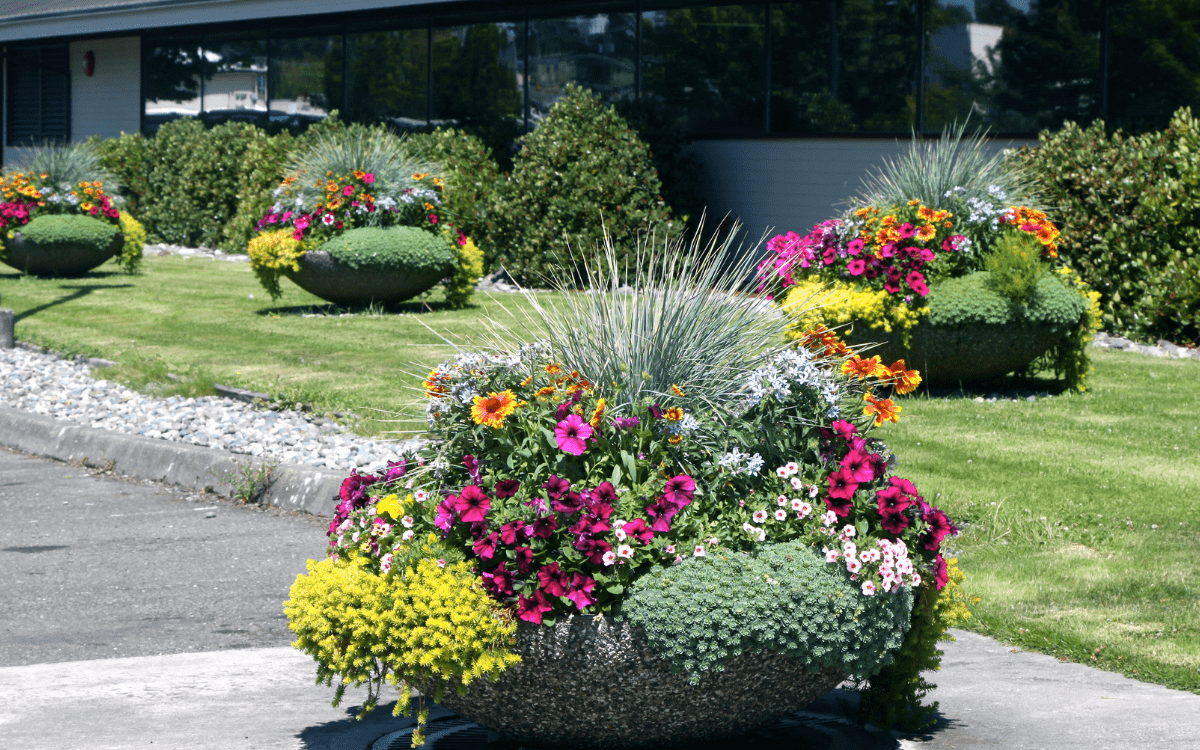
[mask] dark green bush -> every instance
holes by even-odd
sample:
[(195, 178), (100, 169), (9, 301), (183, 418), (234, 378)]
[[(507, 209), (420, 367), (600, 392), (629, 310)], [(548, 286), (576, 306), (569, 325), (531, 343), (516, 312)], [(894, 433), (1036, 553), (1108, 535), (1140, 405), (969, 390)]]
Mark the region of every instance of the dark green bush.
[(89, 140), (95, 147), (104, 167), (116, 177), (117, 185), (111, 188), (106, 185), (106, 190), (120, 195), (126, 200), (125, 209), (134, 217), (139, 219), (143, 199), (149, 189), (148, 176), (147, 153), (149, 140), (140, 133), (122, 133), (119, 137), (106, 139), (94, 136)]
[(98, 250), (113, 248), (113, 240), (120, 230), (110, 222), (76, 214), (41, 215), (18, 229), (26, 239), (40, 245), (53, 245), (70, 244), (89, 245)]
[(457, 256), (454, 250), (443, 236), (416, 227), (399, 226), (386, 228), (367, 227), (349, 230), (325, 243), (320, 248), (340, 262), (354, 269), (370, 268), (391, 269), (403, 269), (422, 272), (439, 272), (449, 276), (453, 271)]
[(216, 246), (225, 226), (237, 212), (239, 182), (248, 145), (259, 131), (251, 124), (231, 122), (206, 130), (200, 121), (190, 118), (182, 118), (164, 125), (148, 143), (146, 163), (148, 188), (140, 208), (140, 216), (152, 240), (185, 245)]
[(1200, 273), (1200, 126), (1187, 108), (1179, 110), (1166, 130), (1137, 136), (1106, 131), (1103, 121), (1084, 129), (1068, 121), (1060, 131), (1040, 133), (1040, 146), (1019, 150), (1013, 158), (1019, 163), (1032, 166), (1046, 193), (1048, 203), (1058, 207), (1054, 218), (1061, 228), (1060, 253), (1091, 287), (1100, 292), (1105, 328), (1136, 337), (1162, 337), (1181, 342), (1200, 342), (1200, 291), (1194, 281)]
[(634, 583), (620, 615), (643, 629), (652, 647), (698, 683), (706, 670), (721, 671), (725, 660), (743, 653), (775, 652), (802, 662), (811, 672), (830, 667), (863, 679), (891, 661), (891, 651), (900, 647), (908, 627), (913, 600), (910, 591), (865, 597), (840, 567), (829, 565), (802, 541), (765, 546), (757, 553), (715, 553), (647, 573)]
[(441, 175), (445, 182), (441, 212), (444, 219), (473, 240), (484, 253), (484, 269), (491, 269), (495, 264), (498, 249), (489, 241), (487, 221), (489, 202), (498, 189), (501, 177), (498, 165), (490, 150), (480, 138), (460, 130), (439, 128), (431, 133), (411, 136), (409, 142), (420, 155), (441, 165)]
[(516, 279), (531, 285), (543, 284), (549, 274), (563, 274), (568, 281), (579, 259), (593, 254), (606, 229), (617, 251), (618, 259), (632, 269), (638, 237), (654, 230), (662, 243), (664, 234), (681, 229), (660, 195), (661, 187), (646, 146), (611, 106), (605, 106), (586, 89), (569, 84), (564, 95), (537, 128), (524, 139), (510, 175), (490, 201), (487, 216), (487, 242), (495, 248), (496, 258)]
[(990, 273), (983, 271), (956, 278), (944, 280), (932, 288), (927, 301), (929, 312), (926, 320), (930, 325), (946, 327), (975, 324), (998, 325), (1029, 323), (1035, 325), (1049, 325), (1066, 328), (1078, 325), (1087, 311), (1088, 301), (1080, 294), (1050, 274), (1042, 276), (1025, 304), (1018, 304), (997, 290)]
[(296, 139), (287, 131), (271, 136), (257, 130), (248, 142), (241, 171), (239, 175), (236, 213), (223, 228), (220, 247), (228, 252), (245, 252), (249, 242), (254, 236), (256, 223), (264, 217), (276, 200), (274, 193), (284, 176), (286, 165), (292, 154)]

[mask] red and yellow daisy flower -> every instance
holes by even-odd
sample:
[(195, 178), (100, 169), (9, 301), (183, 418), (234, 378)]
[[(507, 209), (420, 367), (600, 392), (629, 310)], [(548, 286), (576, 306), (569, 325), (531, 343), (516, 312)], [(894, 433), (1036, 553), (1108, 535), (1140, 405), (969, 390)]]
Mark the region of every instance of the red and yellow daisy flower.
[(485, 396), (474, 396), (471, 412), (472, 419), (476, 424), (485, 425), (498, 429), (504, 427), (504, 420), (516, 410), (518, 403), (513, 393), (509, 389), (499, 393), (493, 392)]

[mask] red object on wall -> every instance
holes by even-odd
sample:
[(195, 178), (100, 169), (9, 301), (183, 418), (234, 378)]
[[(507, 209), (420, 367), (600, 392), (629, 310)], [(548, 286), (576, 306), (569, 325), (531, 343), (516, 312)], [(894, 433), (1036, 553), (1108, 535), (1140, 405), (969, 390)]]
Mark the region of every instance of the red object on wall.
[(95, 56), (93, 51), (89, 50), (84, 55), (84, 64), (83, 71), (86, 76), (90, 77), (93, 75), (95, 68)]

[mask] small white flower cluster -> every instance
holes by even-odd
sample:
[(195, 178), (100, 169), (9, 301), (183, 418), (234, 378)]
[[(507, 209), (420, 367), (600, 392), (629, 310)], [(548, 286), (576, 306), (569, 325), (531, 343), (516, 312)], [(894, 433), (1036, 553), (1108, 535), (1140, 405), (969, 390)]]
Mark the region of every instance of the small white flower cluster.
[(829, 407), (830, 418), (838, 416), (837, 404), (839, 399), (837, 383), (814, 359), (813, 354), (806, 349), (798, 347), (786, 349), (778, 353), (771, 362), (752, 371), (748, 377), (745, 386), (747, 408), (758, 405), (768, 394), (781, 402), (793, 394), (795, 388), (807, 388), (817, 392)]
[(695, 431), (700, 425), (699, 421), (692, 415), (685, 413), (683, 417), (677, 422), (664, 421), (662, 424), (664, 425), (663, 430), (668, 434), (674, 436), (685, 436)]
[[(393, 209), (398, 205), (396, 199), (390, 196), (383, 196), (378, 198), (375, 202), (376, 208), (385, 211)], [(412, 202), (411, 198), (405, 202)]]
[[(990, 185), (987, 190), (995, 202), (973, 197), (964, 199), (970, 211), (967, 222), (973, 224), (989, 224), (992, 231), (998, 231), (1000, 217), (1007, 212), (1006, 202), (1007, 196), (1003, 189), (996, 185)], [(950, 197), (960, 196), (967, 191), (961, 186), (947, 190), (944, 196)], [(958, 248), (960, 252), (969, 249), (970, 245), (969, 239), (960, 242)]]
[(722, 468), (727, 469), (734, 476), (744, 473), (749, 476), (755, 476), (759, 474), (765, 462), (759, 453), (750, 454), (741, 452), (736, 446), (729, 452), (718, 457), (718, 465)]
[(783, 466), (779, 467), (775, 470), (777, 476), (783, 479), (788, 480), (793, 489), (799, 491), (807, 491), (809, 499), (815, 498), (819, 491), (817, 485), (808, 485), (806, 490), (806, 486), (798, 475), (800, 472), (800, 465), (793, 461)]
[[(906, 585), (919, 586), (922, 579), (915, 571), (906, 546), (902, 540), (892, 542), (886, 539), (880, 539), (877, 543), (878, 547), (860, 551), (851, 539), (857, 533), (852, 525), (846, 525), (838, 535), (838, 539), (843, 542), (841, 550), (827, 547), (823, 549), (827, 563), (837, 563), (840, 558), (854, 581), (858, 581), (865, 565), (881, 562), (879, 572), (882, 581), (881, 588), (885, 593), (897, 590)], [(871, 596), (876, 593), (876, 585), (871, 579), (862, 583), (861, 589), (864, 595)]]

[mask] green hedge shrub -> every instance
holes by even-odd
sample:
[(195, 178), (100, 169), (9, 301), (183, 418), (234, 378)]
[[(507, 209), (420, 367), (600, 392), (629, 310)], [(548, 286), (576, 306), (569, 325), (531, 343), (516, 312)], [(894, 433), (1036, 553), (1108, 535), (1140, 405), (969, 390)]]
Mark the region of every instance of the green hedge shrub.
[(1139, 338), (1162, 337), (1181, 343), (1200, 342), (1200, 202), (1200, 126), (1187, 108), (1177, 111), (1166, 130), (1138, 135), (1106, 131), (1103, 121), (1084, 129), (1068, 121), (1060, 131), (1040, 133), (1040, 146), (1019, 150), (1013, 157), (1017, 163), (1030, 166), (1042, 183), (1049, 203), (1057, 207), (1055, 219), (1060, 225), (1060, 253), (1094, 290), (1100, 292), (1105, 328)]
[(138, 218), (145, 224), (150, 238), (155, 241), (186, 245), (216, 246), (220, 240), (223, 228), (237, 212), (240, 177), (249, 142), (260, 132), (251, 124), (228, 122), (206, 131), (202, 122), (192, 118), (182, 118), (163, 125), (148, 143), (146, 156), (148, 188), (141, 202)]
[(273, 136), (257, 130), (248, 142), (238, 180), (237, 205), (236, 213), (222, 229), (220, 247), (227, 252), (245, 253), (250, 240), (255, 236), (255, 226), (266, 214), (275, 201), (274, 192), (284, 177), (287, 163), (293, 152), (296, 140), (287, 130)]
[(444, 219), (472, 240), (484, 254), (484, 267), (490, 269), (496, 264), (497, 247), (489, 241), (487, 220), (489, 204), (498, 189), (501, 179), (499, 167), (491, 151), (480, 137), (455, 129), (439, 128), (431, 133), (411, 135), (408, 142), (421, 156), (442, 166), (438, 173), (445, 182), (441, 211)]
[(697, 684), (707, 670), (722, 671), (724, 661), (740, 654), (767, 651), (782, 654), (802, 662), (812, 672), (832, 667), (862, 679), (875, 673), (892, 659), (890, 652), (900, 647), (909, 624), (913, 600), (908, 588), (895, 595), (864, 596), (839, 567), (829, 565), (802, 541), (765, 546), (758, 554), (726, 553), (686, 559), (677, 566), (653, 570), (636, 581), (620, 615), (643, 629), (654, 650), (688, 673), (690, 681)]
[(445, 237), (416, 227), (399, 226), (387, 228), (364, 227), (347, 231), (323, 244), (320, 248), (340, 262), (354, 269), (374, 268), (387, 269), (403, 269), (418, 272), (438, 272), (448, 276), (453, 273), (458, 256)]
[(586, 89), (568, 84), (565, 94), (536, 129), (524, 138), (511, 174), (490, 201), (486, 220), (488, 244), (495, 248), (497, 262), (524, 284), (543, 285), (548, 275), (561, 274), (569, 281), (579, 258), (593, 255), (606, 227), (622, 265), (633, 269), (638, 237), (654, 229), (661, 244), (664, 234), (681, 229), (660, 195), (661, 187), (645, 144), (611, 106), (605, 106)]
[(149, 140), (140, 133), (123, 133), (115, 138), (103, 139), (98, 136), (91, 137), (88, 142), (94, 146), (102, 164), (117, 179), (117, 185), (110, 187), (105, 185), (107, 191), (121, 195), (125, 200), (124, 209), (135, 217), (139, 217), (143, 199), (149, 190), (147, 156)]

